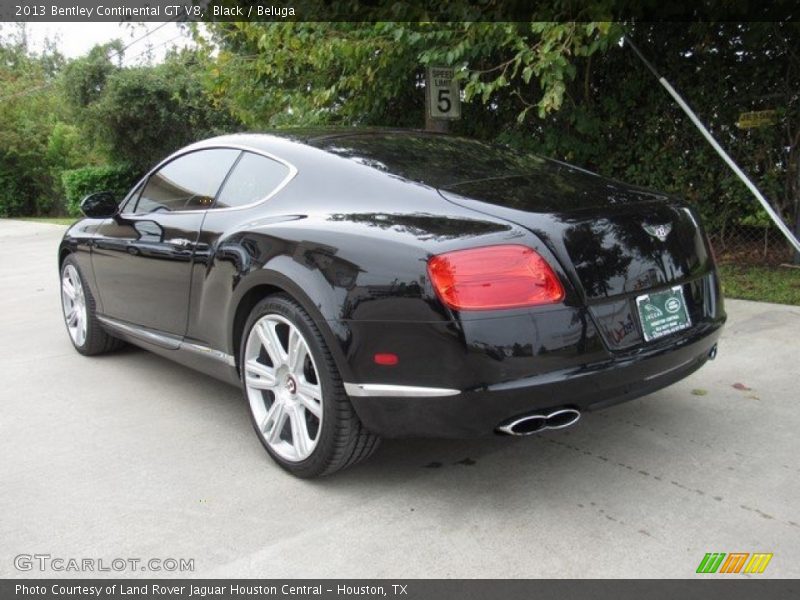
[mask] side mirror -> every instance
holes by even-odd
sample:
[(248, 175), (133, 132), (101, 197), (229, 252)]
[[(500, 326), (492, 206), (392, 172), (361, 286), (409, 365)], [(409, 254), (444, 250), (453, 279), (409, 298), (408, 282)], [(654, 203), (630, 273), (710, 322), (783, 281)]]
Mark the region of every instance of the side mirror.
[(80, 209), (86, 217), (95, 218), (107, 218), (115, 216), (118, 211), (118, 203), (112, 192), (106, 191), (102, 191), (87, 195), (80, 203)]

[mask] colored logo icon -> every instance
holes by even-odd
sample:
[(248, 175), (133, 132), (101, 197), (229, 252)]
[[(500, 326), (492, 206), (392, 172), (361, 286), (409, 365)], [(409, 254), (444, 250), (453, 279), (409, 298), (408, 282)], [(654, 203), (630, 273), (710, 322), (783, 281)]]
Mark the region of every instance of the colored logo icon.
[(704, 557), (697, 568), (696, 572), (703, 574), (734, 574), (743, 573), (758, 574), (763, 573), (773, 556), (773, 553), (706, 553)]

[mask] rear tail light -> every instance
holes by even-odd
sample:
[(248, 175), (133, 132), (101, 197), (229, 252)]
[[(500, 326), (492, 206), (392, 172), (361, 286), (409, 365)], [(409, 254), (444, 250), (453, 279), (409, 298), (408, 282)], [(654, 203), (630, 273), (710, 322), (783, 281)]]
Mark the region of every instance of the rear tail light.
[(545, 260), (531, 248), (519, 245), (497, 245), (450, 252), (432, 257), (428, 263), (428, 273), (437, 294), (444, 304), (455, 310), (493, 310), (533, 306), (560, 302), (564, 297), (564, 289), (555, 273)]

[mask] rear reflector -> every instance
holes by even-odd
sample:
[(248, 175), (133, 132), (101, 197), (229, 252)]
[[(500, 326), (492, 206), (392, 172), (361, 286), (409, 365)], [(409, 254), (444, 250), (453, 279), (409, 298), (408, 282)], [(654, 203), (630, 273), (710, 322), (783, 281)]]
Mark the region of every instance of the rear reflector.
[(374, 356), (374, 362), (379, 365), (389, 366), (393, 366), (399, 364), (399, 359), (397, 355), (393, 353), (376, 353)]
[(531, 248), (519, 245), (497, 245), (451, 252), (432, 257), (428, 263), (428, 273), (437, 294), (444, 304), (455, 310), (492, 310), (525, 307), (561, 302), (564, 297), (564, 290), (558, 278), (545, 260)]

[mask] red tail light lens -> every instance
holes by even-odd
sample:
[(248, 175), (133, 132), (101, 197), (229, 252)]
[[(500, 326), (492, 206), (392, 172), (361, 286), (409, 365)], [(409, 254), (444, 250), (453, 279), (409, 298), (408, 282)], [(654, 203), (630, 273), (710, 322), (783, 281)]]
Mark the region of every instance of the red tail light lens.
[(546, 261), (532, 249), (522, 245), (497, 245), (451, 252), (432, 257), (428, 263), (428, 274), (439, 297), (448, 307), (457, 310), (491, 310), (524, 307), (561, 302), (564, 297), (564, 289), (556, 275)]

